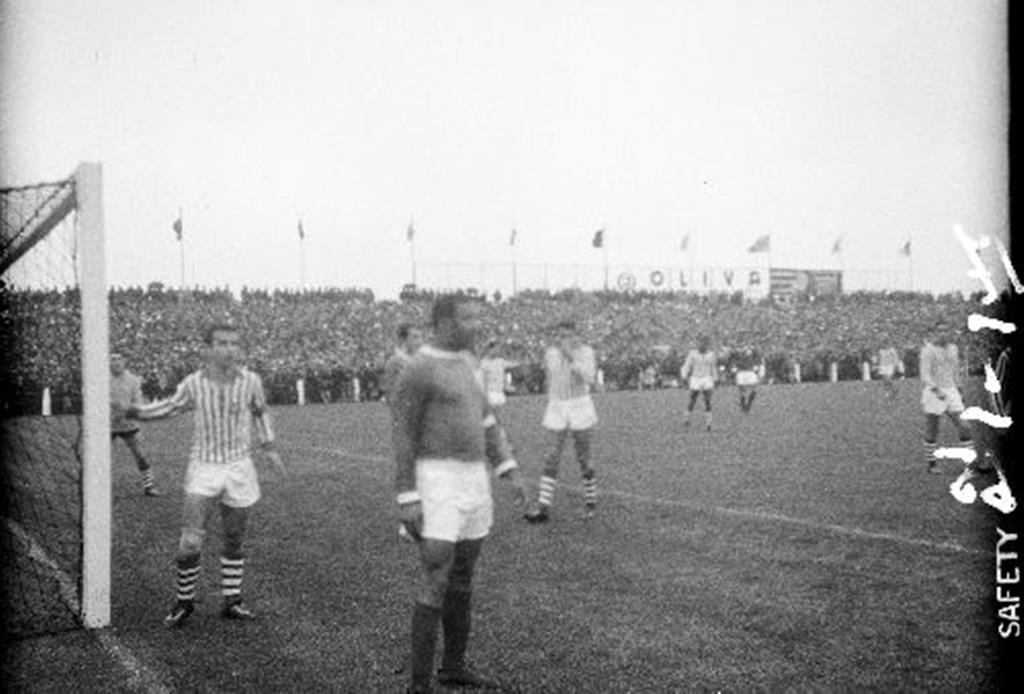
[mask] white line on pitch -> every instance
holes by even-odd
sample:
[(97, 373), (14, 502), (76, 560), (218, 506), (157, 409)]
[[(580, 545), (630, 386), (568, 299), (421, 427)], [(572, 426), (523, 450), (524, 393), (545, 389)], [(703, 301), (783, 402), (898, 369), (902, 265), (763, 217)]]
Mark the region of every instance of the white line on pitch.
[[(172, 690), (163, 684), (160, 678), (140, 661), (121, 641), (106, 629), (90, 631), (97, 639), (104, 651), (128, 673), (128, 686), (134, 690), (157, 694), (169, 694)], [(77, 615), (82, 613), (75, 585), (70, 576), (50, 557), (46, 551), (17, 521), (4, 517), (3, 522), (14, 536), (27, 547), (28, 558), (51, 571), (58, 582), (62, 598), (69, 608)]]
[[(776, 513), (718, 506), (708, 506), (680, 500), (664, 499), (623, 491), (605, 488), (600, 491), (602, 495), (626, 498), (656, 505), (670, 506), (755, 520), (766, 520), (786, 524), (797, 525), (859, 538), (881, 540), (966, 554), (981, 555), (993, 554), (985, 550), (969, 548), (954, 542), (939, 542), (887, 533), (869, 531), (858, 528), (820, 522), (792, 517)], [(378, 455), (352, 453), (340, 448), (313, 446), (291, 446), (289, 447), (328, 453), (355, 460), (362, 460), (370, 462), (391, 462), (391, 458)], [(582, 494), (581, 489), (572, 485), (564, 485), (560, 488)]]

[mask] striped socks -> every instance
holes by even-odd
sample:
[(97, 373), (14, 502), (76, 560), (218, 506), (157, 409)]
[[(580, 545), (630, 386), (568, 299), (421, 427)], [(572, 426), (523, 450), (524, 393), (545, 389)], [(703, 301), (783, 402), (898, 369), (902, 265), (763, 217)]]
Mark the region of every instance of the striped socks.
[(596, 508), (597, 494), (596, 478), (592, 471), (588, 476), (583, 478), (584, 497), (585, 505), (588, 509)]
[(201, 568), (198, 555), (178, 561), (177, 570), (177, 599), (179, 603), (190, 603), (194, 601), (196, 590), (196, 586)]
[(543, 507), (551, 506), (557, 482), (556, 478), (542, 475), (540, 479), (539, 488), (539, 505)]
[(222, 594), (226, 603), (240, 602), (241, 598), (241, 588), (243, 572), (244, 558), (232, 559), (222, 556), (220, 559), (221, 565), (222, 587)]
[(930, 471), (937, 470), (937, 460), (934, 452), (939, 448), (938, 442), (933, 442), (923, 441), (923, 448), (925, 456), (925, 461)]
[(151, 489), (154, 486), (155, 482), (153, 474), (151, 468), (148, 467), (140, 471), (142, 472), (143, 491)]

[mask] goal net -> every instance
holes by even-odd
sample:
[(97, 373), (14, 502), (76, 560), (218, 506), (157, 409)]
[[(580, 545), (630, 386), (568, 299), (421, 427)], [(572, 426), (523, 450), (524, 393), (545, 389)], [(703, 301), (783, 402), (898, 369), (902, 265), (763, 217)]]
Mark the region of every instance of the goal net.
[(109, 464), (109, 387), (107, 297), (103, 260), (101, 168), (98, 164), (83, 164), (66, 180), (0, 189), (0, 454), (2, 458), (0, 509), (0, 543), (2, 619), (5, 638), (109, 624), (110, 505)]

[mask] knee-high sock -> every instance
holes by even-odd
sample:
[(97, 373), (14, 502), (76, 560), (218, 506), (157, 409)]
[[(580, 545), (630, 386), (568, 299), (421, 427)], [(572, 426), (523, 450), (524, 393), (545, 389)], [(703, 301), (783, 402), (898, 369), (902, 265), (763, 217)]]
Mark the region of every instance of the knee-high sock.
[(197, 584), (201, 568), (199, 553), (179, 558), (177, 562), (176, 574), (177, 598), (179, 602), (192, 602), (195, 597)]
[(442, 621), (444, 636), (444, 646), (442, 662), (442, 668), (447, 671), (459, 671), (465, 667), (465, 655), (471, 628), (471, 592), (448, 590), (446, 594), (442, 615)]
[(557, 478), (542, 475), (540, 479), (539, 488), (539, 504), (542, 506), (549, 506), (552, 504), (557, 483)]
[(244, 565), (244, 558), (232, 559), (223, 556), (220, 558), (221, 566), (222, 588), (222, 593), (224, 601), (230, 603), (241, 601), (241, 589)]
[(584, 495), (585, 505), (589, 507), (596, 506), (597, 496), (597, 487), (595, 474), (591, 470), (583, 479)]
[(431, 686), (438, 626), (441, 618), (441, 610), (417, 602), (413, 613), (411, 628), (411, 691), (429, 691)]

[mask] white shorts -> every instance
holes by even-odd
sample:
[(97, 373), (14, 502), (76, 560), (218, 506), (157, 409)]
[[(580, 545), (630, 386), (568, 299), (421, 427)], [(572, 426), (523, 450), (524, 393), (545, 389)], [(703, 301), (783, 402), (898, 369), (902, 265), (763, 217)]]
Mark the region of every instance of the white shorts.
[(879, 373), (883, 378), (890, 379), (894, 376), (895, 372), (895, 366), (879, 366)]
[(243, 508), (253, 505), (260, 497), (260, 489), (255, 468), (251, 456), (228, 464), (190, 461), (187, 468), (184, 489), (185, 493), (208, 497), (220, 497), (220, 502), (229, 507)]
[(714, 386), (714, 377), (707, 376), (703, 377), (689, 377), (688, 389), (692, 391), (702, 391), (713, 390)]
[(948, 412), (956, 414), (964, 411), (964, 406), (961, 395), (958, 389), (954, 388), (940, 388), (943, 398), (938, 397), (930, 388), (924, 389), (922, 394), (921, 401), (925, 414), (934, 415), (941, 415)]
[(489, 533), (493, 519), (493, 504), (490, 479), (490, 471), (485, 461), (471, 462), (447, 459), (425, 459), (416, 461), (416, 488), (422, 498), (423, 524), (422, 534), (424, 538), (452, 542), (481, 539)]
[(596, 410), (591, 397), (587, 396), (562, 401), (550, 400), (543, 415), (542, 426), (548, 430), (561, 431), (566, 429), (579, 430), (588, 429), (596, 425), (598, 421)]
[(736, 384), (739, 386), (754, 386), (758, 384), (758, 377), (756, 372), (749, 370), (736, 372)]
[(502, 407), (506, 402), (506, 396), (504, 392), (492, 391), (487, 392), (487, 398), (488, 402), (491, 407)]

